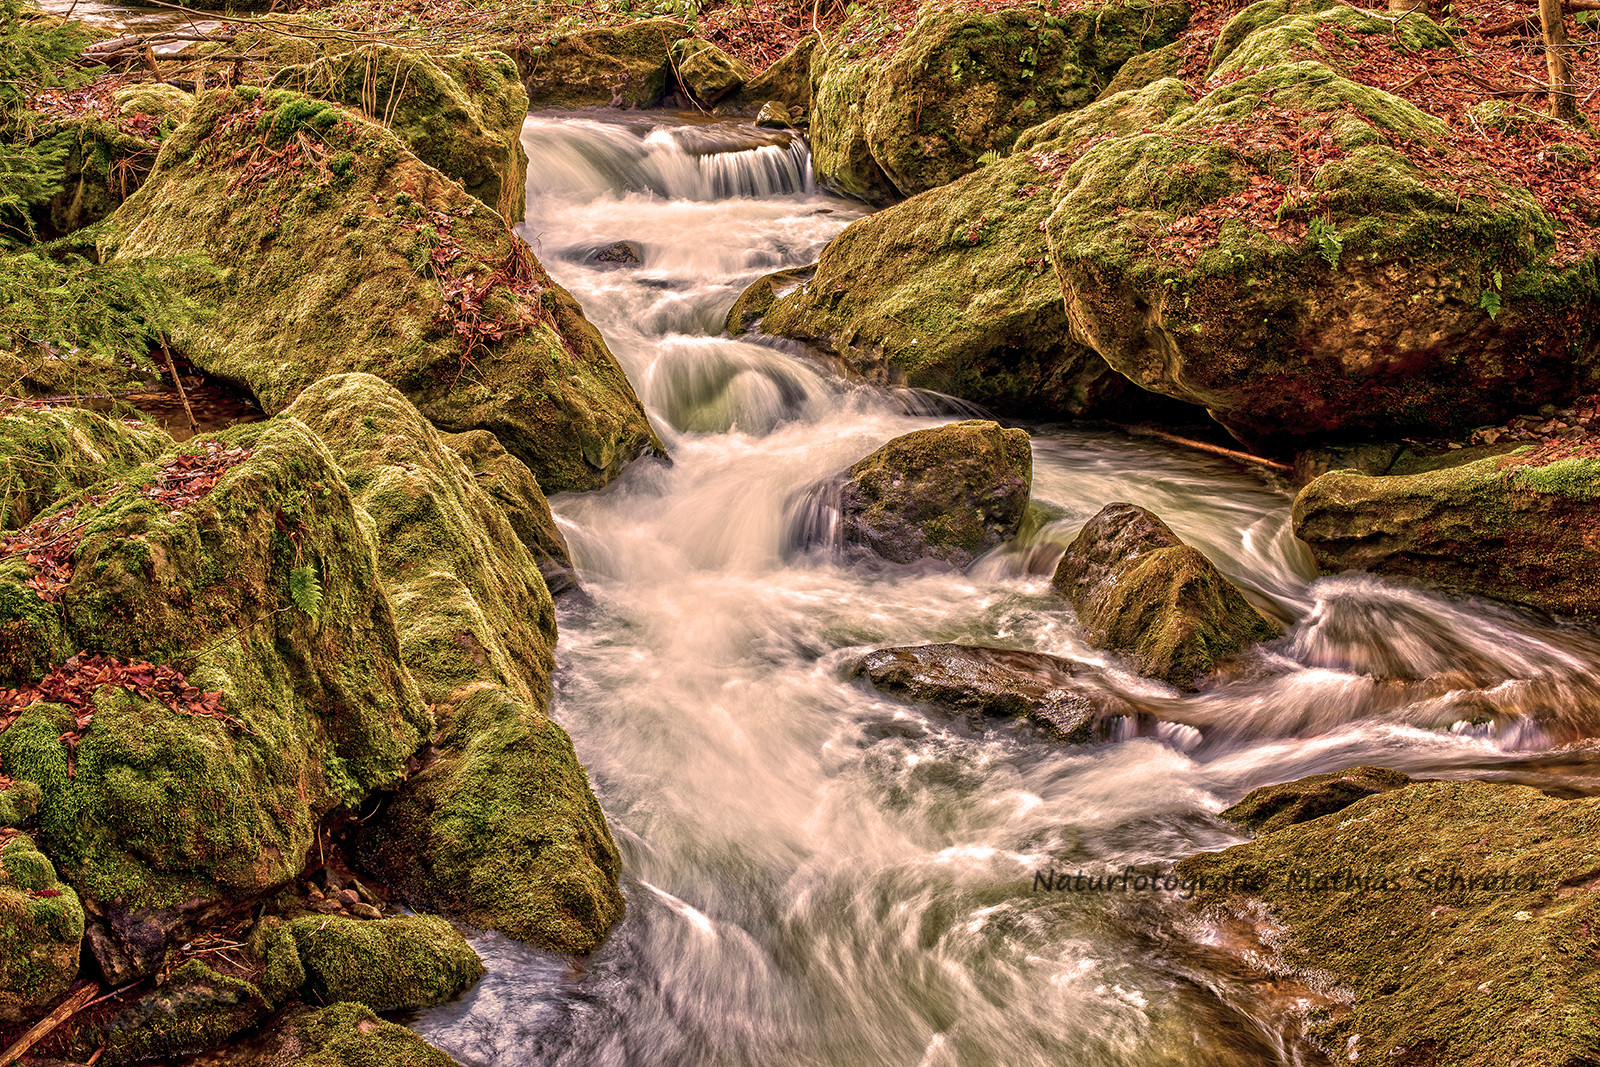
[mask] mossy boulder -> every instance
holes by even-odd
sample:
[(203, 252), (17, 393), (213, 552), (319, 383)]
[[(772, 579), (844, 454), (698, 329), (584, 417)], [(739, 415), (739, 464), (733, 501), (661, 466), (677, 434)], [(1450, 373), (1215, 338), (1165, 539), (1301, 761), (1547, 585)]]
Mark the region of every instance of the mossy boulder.
[(195, 95), (172, 84), (157, 83), (137, 83), (115, 91), (111, 96), (120, 117), (125, 120), (136, 120), (141, 116), (157, 120), (159, 130), (170, 132), (187, 120), (195, 104)]
[(0, 830), (22, 828), (35, 818), (43, 793), (38, 786), (31, 782), (12, 779), (0, 772)]
[[(1191, 101), (1176, 82), (1167, 81), (1145, 91), (1127, 93), (1062, 116), (1023, 133), (1017, 152), (940, 188), (919, 195), (851, 224), (827, 246), (813, 276), (802, 286), (785, 273), (760, 279), (749, 288), (728, 319), (730, 333), (746, 327), (760, 314), (765, 333), (801, 339), (840, 356), (855, 372), (884, 383), (926, 388), (974, 401), (1000, 413), (1032, 417), (1149, 418), (1177, 406), (1132, 385), (1073, 335), (1041, 226), (1052, 212), (1051, 188), (1064, 165), (1086, 141), (1158, 124)], [(775, 286), (790, 287), (778, 298)]]
[(118, 1064), (173, 1058), (209, 1050), (264, 1018), (271, 1008), (256, 986), (244, 979), (223, 975), (197, 958), (179, 965), (159, 987), (117, 1012), (91, 1040), (81, 1031), (76, 1035), (78, 1048), (86, 1058), (104, 1043), (103, 1063)]
[(463, 51), (453, 55), (438, 55), (374, 43), (276, 72), (270, 85), (371, 112), (365, 117), (386, 123), (419, 159), (461, 184), (466, 191), (509, 220), (520, 219), (524, 211), (527, 158), (519, 138), (528, 103), (514, 61), (504, 53)]
[(37, 848), (31, 836), (0, 830), (0, 1023), (14, 1023), (36, 1016), (64, 991), (77, 975), (85, 918), (79, 899), (72, 889), (60, 881), (52, 864)]
[[(117, 263), (177, 254), (209, 257), (222, 271), (173, 271), (172, 285), (214, 313), (178, 331), (176, 339), (197, 366), (247, 386), (268, 413), (280, 412), (305, 386), (330, 373), (367, 370), (395, 384), (442, 430), (488, 429), (532, 469), (546, 491), (598, 488), (640, 453), (661, 448), (619, 365), (571, 296), (553, 283), (503, 218), (411, 153), (392, 131), (350, 111), (286, 91), (245, 88), (204, 94), (191, 120), (167, 141), (150, 181), (107, 222), (101, 254)], [(262, 137), (262, 151), (288, 153), (264, 168), (250, 162)]]
[(396, 390), (369, 376), (349, 375), (326, 379), (304, 393), (289, 413), (317, 430), (339, 456), (360, 503), (374, 525), (380, 571), (395, 605), (403, 660), (439, 720), (421, 771), (411, 777), (378, 818), (369, 821), (361, 849), (369, 867), (417, 902), (558, 951), (588, 952), (620, 915), (619, 856), (568, 736), (547, 714), (555, 637), (554, 607), (533, 555), (466, 466)]
[(1484, 1067), (1511, 1063), (1576, 1066), (1600, 1057), (1600, 993), (1595, 960), (1600, 954), (1600, 901), (1593, 889), (1600, 868), (1600, 799), (1557, 800), (1528, 787), (1477, 782), (1426, 782), (1361, 799), (1334, 814), (1266, 833), (1251, 842), (1183, 860), (1175, 873), (1205, 880), (1193, 900), (1210, 915), (1255, 917), (1276, 949), (1277, 971), (1308, 976), (1320, 986), (1348, 992), (1349, 1007), (1311, 1014), (1306, 1031), (1319, 1048), (1339, 1062)]
[(1374, 38), (1401, 56), (1433, 51), (1455, 54), (1461, 50), (1452, 37), (1424, 14), (1413, 13), (1400, 20), (1385, 18), (1330, 0), (1258, 0), (1230, 20), (1216, 39), (1206, 71), (1207, 79), (1221, 79), (1266, 68), (1288, 61), (1313, 60), (1324, 62), (1346, 76), (1358, 72), (1365, 53), (1357, 46), (1360, 38)]
[(1260, 787), (1221, 813), (1221, 817), (1260, 833), (1270, 832), (1337, 812), (1366, 797), (1411, 785), (1412, 779), (1402, 772), (1374, 766), (1358, 766), (1344, 770), (1309, 776), (1292, 782)]
[[(1144, 388), (1205, 407), (1235, 434), (1269, 449), (1316, 436), (1374, 434), (1427, 426), (1430, 433), (1491, 422), (1511, 411), (1572, 395), (1594, 379), (1600, 287), (1594, 259), (1560, 254), (1552, 222), (1527, 192), (1465, 156), (1442, 170), (1433, 161), (1454, 153), (1449, 129), (1403, 100), (1345, 78), (1320, 62), (1283, 62), (1225, 83), (1158, 127), (1092, 145), (1065, 171), (1045, 232), (1075, 332), (1119, 371)], [(1290, 148), (1310, 131), (1319, 139), (1314, 153)], [(1240, 129), (1262, 131), (1241, 151)], [(1277, 204), (1267, 216), (1252, 213), (1260, 203)]]
[(491, 498), (536, 562), (550, 592), (555, 596), (576, 587), (578, 580), (568, 546), (555, 521), (544, 493), (527, 465), (509, 453), (493, 434), (483, 429), (463, 433), (439, 435), (441, 442), (458, 457), (480, 489)]
[(302, 1067), (458, 1067), (455, 1060), (430, 1045), (409, 1028), (381, 1019), (364, 1004), (343, 1002), (319, 1009), (292, 1008), (277, 1019), (246, 1047), (223, 1059), (224, 1067), (265, 1067), (289, 1063)]
[(610, 27), (588, 29), (566, 34), (540, 44), (507, 46), (507, 50), (516, 58), (531, 106), (573, 108), (596, 106), (649, 107), (659, 102), (664, 92), (673, 90), (669, 52), (674, 42), (692, 35), (683, 23), (668, 19), (656, 19)]
[(811, 108), (811, 68), (818, 41), (816, 34), (808, 34), (800, 39), (790, 51), (763, 71), (754, 75), (722, 101), (715, 110), (719, 114), (749, 114), (756, 111), (765, 111), (768, 105), (774, 105), (773, 112), (783, 111), (786, 125), (791, 122), (804, 124), (810, 120), (801, 117)]
[(63, 407), (38, 410), (18, 408), (0, 416), (0, 530), (19, 529), (66, 497), (153, 458), (173, 445), (172, 439), (159, 429), (139, 422), (114, 420), (84, 409)]
[(1278, 632), (1199, 551), (1183, 543), (1156, 515), (1133, 504), (1115, 503), (1106, 506), (1090, 520), (1068, 548), (1052, 577), (1052, 588), (1072, 603), (1092, 645), (1129, 656), (1140, 674), (1164, 681), (1180, 689), (1192, 690), (1224, 660), (1259, 642), (1278, 636)]
[(1561, 455), (1559, 446), (1540, 450), (1527, 446), (1515, 452), (1412, 473), (1370, 477), (1353, 470), (1333, 471), (1315, 479), (1296, 496), (1293, 513), (1295, 535), (1310, 545), (1319, 566), (1328, 571), (1353, 569), (1419, 581), (1450, 591), (1484, 596), (1568, 615), (1600, 615), (1600, 527), (1595, 503), (1600, 499), (1600, 458)]
[(1072, 744), (1106, 739), (1111, 719), (1136, 713), (1130, 704), (1084, 677), (1080, 665), (1063, 658), (1036, 652), (959, 644), (933, 645), (879, 649), (868, 653), (848, 669), (848, 675), (867, 679), (875, 688), (898, 698), (930, 704), (977, 720), (1026, 718), (1040, 725), (1055, 739)]
[[(0, 736), (0, 767), (42, 788), (39, 834), (65, 879), (97, 905), (168, 910), (200, 901), (246, 900), (280, 887), (303, 870), (320, 817), (341, 806), (355, 807), (374, 789), (394, 786), (432, 723), (404, 667), (393, 609), (379, 581), (374, 545), (337, 465), (321, 441), (298, 422), (279, 420), (235, 429), (221, 442), (191, 441), (157, 462), (132, 469), (102, 503), (87, 502), (73, 517), (82, 527), (69, 582), (52, 602), (14, 581), (16, 571), (0, 571), (0, 612), (33, 596), (37, 614), (52, 619), (58, 639), (35, 660), (82, 648), (181, 670), (187, 686), (158, 701), (109, 683), (95, 691), (84, 722), (71, 708), (43, 701), (27, 707)], [(216, 485), (196, 500), (170, 495), (187, 481), (170, 478), (215, 462)], [(216, 708), (196, 703), (206, 691), (221, 694)], [(304, 591), (313, 578), (321, 594), (309, 604)]]
[(707, 106), (714, 105), (752, 79), (755, 75), (749, 66), (731, 56), (710, 42), (697, 38), (684, 38), (674, 42), (668, 52), (678, 81), (697, 101)]
[(1091, 6), (1054, 17), (1031, 7), (988, 12), (925, 5), (903, 39), (887, 50), (874, 48), (870, 37), (817, 52), (812, 64), (812, 134), (814, 162), (819, 179), (842, 192), (878, 203), (941, 186), (974, 169), (985, 152), (1008, 150), (1020, 132), (1054, 115), (1084, 106), (1097, 98), (1122, 64), (1139, 53), (1167, 44), (1189, 21), (1187, 4), (1128, 1)]
[(1028, 433), (1020, 429), (1006, 429), (991, 421), (970, 420), (901, 435), (857, 463), (819, 491), (837, 501), (838, 536), (843, 547), (863, 549), (892, 562), (907, 564), (933, 558), (964, 568), (982, 554), (1012, 538), (1020, 527), (1031, 489), (1032, 459)]
[(449, 922), (436, 916), (424, 915), (368, 921), (337, 916), (310, 915), (296, 919), (288, 926), (299, 948), (311, 994), (324, 1002), (355, 1001), (378, 1011), (427, 1008), (446, 1003), (476, 982), (485, 972), (479, 956)]
[(276, 916), (268, 916), (261, 919), (251, 931), (247, 943), (250, 956), (258, 964), (260, 973), (256, 983), (264, 998), (274, 1007), (280, 1007), (299, 992), (306, 982), (306, 970), (300, 956), (299, 946), (288, 921)]
[(39, 135), (40, 149), (61, 153), (63, 169), (58, 188), (45, 204), (35, 210), (38, 231), (42, 237), (61, 237), (105, 219), (146, 180), (156, 159), (160, 132), (153, 126), (144, 134), (133, 127), (91, 116), (51, 122)]

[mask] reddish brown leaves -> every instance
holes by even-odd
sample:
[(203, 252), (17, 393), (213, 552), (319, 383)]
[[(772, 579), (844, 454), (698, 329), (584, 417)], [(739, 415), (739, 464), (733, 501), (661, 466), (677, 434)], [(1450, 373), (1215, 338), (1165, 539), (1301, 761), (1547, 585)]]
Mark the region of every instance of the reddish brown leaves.
[(208, 495), (224, 472), (252, 456), (252, 450), (241, 447), (226, 447), (219, 441), (197, 442), (202, 451), (198, 454), (184, 453), (163, 461), (159, 466), (161, 478), (143, 490), (144, 495), (167, 506), (173, 512)]
[(55, 602), (70, 582), (73, 574), (72, 558), (88, 522), (79, 522), (76, 515), (84, 504), (96, 505), (104, 501), (106, 493), (86, 498), (54, 514), (38, 520), (15, 532), (0, 538), (0, 558), (21, 554), (26, 563), (37, 572), (25, 582), (44, 601)]
[(15, 689), (0, 689), (0, 731), (10, 726), (22, 709), (42, 701), (63, 704), (74, 712), (73, 728), (59, 738), (69, 749), (69, 773), (78, 743), (91, 724), (95, 708), (93, 698), (105, 686), (117, 686), (144, 700), (162, 704), (178, 714), (216, 719), (248, 733), (243, 723), (221, 711), (221, 693), (204, 692), (189, 683), (184, 674), (171, 666), (124, 660), (109, 655), (79, 653), (38, 681)]

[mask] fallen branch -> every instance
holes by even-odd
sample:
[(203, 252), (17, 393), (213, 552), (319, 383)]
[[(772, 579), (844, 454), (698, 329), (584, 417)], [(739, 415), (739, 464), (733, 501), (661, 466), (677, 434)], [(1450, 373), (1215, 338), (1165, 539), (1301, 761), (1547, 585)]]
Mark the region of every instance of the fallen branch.
[(98, 988), (95, 984), (86, 984), (26, 1032), (0, 1056), (0, 1067), (8, 1067), (18, 1062), (27, 1051), (95, 999)]
[(1244, 452), (1186, 438), (1149, 427), (1129, 427), (1129, 432), (1143, 436), (1153, 436), (1192, 449), (1271, 468), (1283, 472), (1292, 473), (1294, 468), (1288, 464)]

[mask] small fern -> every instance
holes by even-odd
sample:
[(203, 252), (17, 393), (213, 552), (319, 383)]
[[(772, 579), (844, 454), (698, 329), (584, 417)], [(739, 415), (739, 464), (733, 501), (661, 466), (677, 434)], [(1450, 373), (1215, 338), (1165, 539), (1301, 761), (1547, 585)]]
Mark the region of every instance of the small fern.
[(977, 162), (978, 167), (985, 167), (998, 162), (1003, 158), (1002, 154), (996, 149), (990, 149), (978, 157)]
[(317, 620), (323, 593), (323, 589), (314, 566), (306, 565), (292, 571), (290, 577), (290, 594), (294, 605), (312, 619)]
[(1324, 217), (1316, 217), (1311, 220), (1309, 231), (1311, 238), (1317, 243), (1319, 253), (1331, 268), (1337, 268), (1343, 251), (1343, 243), (1335, 228)]

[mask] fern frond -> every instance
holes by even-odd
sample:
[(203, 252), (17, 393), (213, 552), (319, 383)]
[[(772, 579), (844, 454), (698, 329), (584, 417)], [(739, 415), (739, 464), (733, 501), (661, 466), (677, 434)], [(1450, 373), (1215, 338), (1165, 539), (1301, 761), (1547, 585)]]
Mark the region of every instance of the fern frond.
[(312, 619), (317, 620), (323, 593), (323, 589), (315, 568), (307, 564), (292, 571), (290, 577), (290, 595), (294, 605)]

